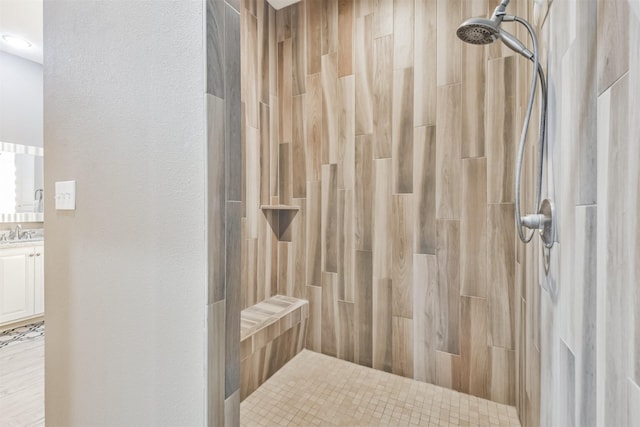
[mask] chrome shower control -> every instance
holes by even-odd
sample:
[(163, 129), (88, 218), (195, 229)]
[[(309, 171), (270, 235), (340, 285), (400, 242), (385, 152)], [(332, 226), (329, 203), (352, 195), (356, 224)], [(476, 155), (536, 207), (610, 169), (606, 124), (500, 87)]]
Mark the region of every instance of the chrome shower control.
[(550, 219), (541, 214), (531, 214), (525, 216), (521, 218), (522, 225), (530, 229), (539, 230), (544, 228), (546, 222), (550, 221)]
[(521, 217), (521, 222), (524, 227), (535, 230), (539, 230), (541, 238), (546, 248), (552, 248), (554, 241), (554, 216), (555, 212), (553, 204), (549, 199), (544, 199), (541, 204), (538, 214), (532, 214)]
[(548, 199), (544, 199), (541, 204), (539, 211), (539, 214), (543, 215), (545, 218), (544, 226), (539, 230), (541, 238), (546, 248), (550, 249), (553, 246), (555, 237), (555, 226), (556, 222), (555, 213), (555, 209), (554, 205), (552, 201)]

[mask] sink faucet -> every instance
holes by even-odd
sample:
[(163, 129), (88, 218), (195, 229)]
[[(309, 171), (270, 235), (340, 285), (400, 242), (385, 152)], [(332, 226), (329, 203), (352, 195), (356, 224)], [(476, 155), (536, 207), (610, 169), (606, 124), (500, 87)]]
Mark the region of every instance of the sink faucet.
[(15, 229), (11, 235), (10, 234), (10, 238), (16, 240), (20, 240), (21, 236), (22, 226), (19, 224), (17, 224)]

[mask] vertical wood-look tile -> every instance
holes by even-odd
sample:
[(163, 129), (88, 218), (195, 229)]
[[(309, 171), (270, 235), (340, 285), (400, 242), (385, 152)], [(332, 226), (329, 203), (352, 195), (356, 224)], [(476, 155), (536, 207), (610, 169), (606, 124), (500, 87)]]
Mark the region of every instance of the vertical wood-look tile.
[(306, 171), (307, 179), (313, 181), (319, 181), (321, 178), (321, 167), (323, 160), (323, 144), (322, 140), (323, 112), (323, 99), (321, 73), (310, 75), (307, 76), (307, 85), (305, 118), (306, 120), (306, 158), (307, 162)]
[(306, 197), (306, 152), (305, 113), (306, 95), (293, 96), (293, 108), (292, 129), (293, 135), (291, 145), (291, 158), (292, 196), (295, 198), (302, 198)]
[(292, 43), (290, 38), (278, 43), (278, 86), (279, 126), (279, 143), (290, 143), (292, 139), (292, 104), (293, 100), (292, 95), (292, 81), (290, 72), (292, 65)]
[(436, 215), (438, 219), (460, 219), (461, 194), (461, 137), (460, 121), (461, 113), (461, 88), (459, 84), (442, 87), (438, 87), (437, 94), (438, 113), (436, 131)]
[(224, 34), (224, 0), (206, 0), (206, 35), (207, 39), (206, 47), (207, 51), (206, 55), (207, 61), (207, 93), (218, 97), (219, 98), (224, 98)]
[[(257, 290), (254, 288), (250, 288), (248, 280), (248, 275), (249, 267), (248, 265), (250, 257), (248, 251), (248, 241), (245, 237), (245, 223), (246, 218), (241, 218), (241, 232), (240, 251), (241, 256), (240, 263), (240, 296), (241, 308), (243, 309), (254, 303), (250, 298), (251, 296), (256, 295)], [(226, 264), (229, 264), (228, 260)]]
[(487, 375), (490, 371), (490, 359), (486, 340), (488, 331), (487, 324), (487, 319), (489, 315), (486, 299), (480, 298), (461, 296), (461, 333), (460, 346), (462, 363), (461, 370), (461, 391), (472, 395), (486, 398), (489, 397), (489, 391)]
[(373, 203), (373, 148), (371, 135), (360, 135), (356, 137), (355, 146), (355, 205), (354, 220), (355, 246), (357, 250), (372, 251), (372, 225), (373, 217), (372, 213)]
[(207, 183), (209, 203), (208, 216), (208, 246), (209, 250), (208, 263), (208, 305), (221, 300), (225, 298), (225, 178), (224, 101), (218, 97), (206, 95), (207, 107)]
[(392, 293), (392, 315), (409, 319), (413, 319), (413, 204), (413, 195), (392, 195), (392, 240), (390, 243), (392, 247), (393, 260)]
[(490, 399), (496, 402), (511, 405), (515, 405), (515, 358), (514, 351), (498, 347), (490, 347), (491, 357), (490, 391)]
[(413, 68), (408, 68), (393, 71), (393, 78), (392, 126), (392, 149), (394, 193), (413, 193), (413, 141), (414, 135), (412, 107), (413, 108)]
[(373, 349), (373, 353), (372, 368), (390, 372), (392, 369), (392, 350), (393, 346), (392, 339), (392, 315), (391, 310), (392, 306), (391, 302), (392, 296), (392, 280), (387, 278), (377, 279), (373, 277), (373, 294), (372, 298), (373, 304), (373, 325), (372, 329), (373, 337), (372, 343)]
[(358, 18), (365, 16), (374, 14), (376, 2), (371, 0), (354, 0), (354, 15)]
[(438, 336), (437, 349), (449, 353), (460, 354), (459, 345), (460, 289), (460, 226), (459, 221), (445, 220), (436, 220), (437, 232), (437, 245), (436, 254), (438, 270), (438, 294), (437, 299), (439, 306), (440, 318), (438, 324)]
[(461, 139), (461, 154), (463, 158), (470, 157), (481, 157), (485, 155), (485, 131), (484, 127), (485, 121), (485, 89), (486, 85), (485, 78), (485, 49), (481, 46), (464, 43), (462, 47), (462, 87)]
[(239, 388), (231, 395), (225, 399), (224, 404), (224, 409), (225, 427), (230, 427), (235, 426), (240, 424), (240, 392)]
[(354, 67), (355, 71), (355, 135), (370, 134), (373, 132), (373, 68), (373, 59), (374, 55), (372, 31), (372, 27), (373, 15), (372, 14), (362, 17), (358, 17), (355, 21), (355, 33), (354, 37), (355, 61)]
[(392, 137), (392, 123), (393, 75), (393, 35), (386, 36), (374, 39), (373, 105), (374, 125), (374, 158), (378, 159), (391, 157)]
[(240, 309), (241, 303), (240, 298), (241, 276), (240, 265), (238, 261), (242, 259), (241, 244), (241, 202), (227, 202), (226, 211), (226, 278), (225, 321), (225, 398), (230, 396), (240, 387), (240, 339)]
[(461, 11), (461, 3), (458, 1), (442, 0), (437, 0), (437, 53), (436, 57), (437, 69), (437, 85), (440, 86), (460, 83), (461, 79), (461, 52), (462, 42), (456, 37), (456, 30), (462, 20)]
[(375, 230), (373, 238), (373, 256), (374, 260), (373, 279), (379, 279), (391, 278), (393, 273), (392, 260), (391, 236), (392, 230), (392, 197), (391, 174), (391, 159), (374, 160), (374, 179), (375, 181), (373, 195), (373, 230)]
[(414, 64), (414, 0), (394, 0), (393, 5), (393, 17), (394, 21), (393, 25), (394, 51), (393, 68), (395, 70), (407, 68), (412, 68)]
[(242, 140), (243, 126), (242, 122), (246, 115), (242, 110), (240, 87), (241, 65), (240, 18), (238, 14), (229, 7), (225, 7), (225, 125), (225, 167), (227, 200), (242, 201), (243, 194), (242, 189)]
[(256, 128), (258, 127), (259, 118), (258, 103), (259, 100), (258, 83), (259, 76), (258, 71), (258, 25), (257, 18), (251, 14), (247, 13), (243, 15), (243, 30), (241, 35), (243, 60), (247, 63), (243, 65), (245, 71), (242, 75), (242, 85), (243, 83), (242, 93), (246, 108), (246, 115), (247, 125)]
[(278, 42), (282, 42), (283, 40), (291, 38), (291, 8), (284, 8), (276, 11), (276, 38)]
[(292, 175), (291, 144), (289, 143), (279, 144), (279, 159), (278, 163), (279, 171), (278, 175), (279, 185), (279, 195), (281, 204), (288, 205), (291, 203), (293, 182), (292, 181)]
[(413, 181), (414, 197), (414, 253), (435, 255), (436, 251), (436, 130), (435, 126), (426, 127), (422, 126), (414, 129)]
[(271, 165), (270, 127), (270, 109), (269, 105), (261, 102), (260, 105), (259, 140), (259, 145), (260, 149), (259, 153), (260, 169), (259, 183), (260, 187), (260, 204), (270, 204), (271, 190), (270, 185), (271, 183), (272, 167), (277, 167), (277, 165)]
[(353, 190), (355, 185), (355, 79), (353, 75), (338, 78), (338, 137), (337, 146), (338, 154), (337, 158), (338, 162), (338, 187), (344, 189)]
[(337, 75), (337, 53), (322, 55), (322, 104), (322, 164), (337, 163), (338, 159), (337, 147), (338, 137), (338, 127), (337, 88), (338, 84)]
[[(277, 75), (278, 53), (278, 47), (276, 35), (276, 12), (274, 8), (269, 5), (268, 8), (268, 52), (269, 87), (269, 96), (277, 96)], [(277, 106), (271, 102), (271, 107), (275, 110), (277, 110)]]
[(354, 302), (354, 264), (355, 250), (353, 228), (353, 190), (343, 190), (339, 189), (337, 200), (337, 228), (338, 232), (337, 263), (337, 279), (338, 299), (348, 302)]
[(318, 1), (306, 1), (306, 42), (307, 64), (307, 73), (311, 75), (321, 72), (322, 40), (322, 2)]
[(373, 32), (374, 39), (392, 34), (394, 29), (393, 26), (394, 22), (393, 17), (393, 0), (371, 0), (374, 8), (374, 34)]
[[(629, 38), (630, 42), (629, 47), (629, 93), (640, 93), (640, 17), (630, 18)], [(637, 384), (640, 384), (640, 314), (638, 307), (640, 307), (640, 290), (636, 287), (634, 296), (635, 306), (634, 312), (635, 324), (634, 329), (635, 333), (634, 358), (634, 390), (638, 390)], [(640, 182), (640, 150), (632, 143), (629, 158), (629, 165), (630, 171), (629, 182)], [(632, 119), (629, 123), (629, 141), (640, 141), (640, 121)], [(637, 230), (640, 223), (636, 222), (635, 246), (632, 239), (630, 255), (637, 260), (640, 255), (640, 234)], [(635, 193), (631, 190), (630, 200), (631, 210), (635, 212), (640, 212), (640, 188), (636, 187)], [(640, 117), (640, 104), (629, 96), (629, 117)], [(636, 283), (640, 283), (640, 262), (636, 262), (630, 272), (631, 280)], [(633, 209), (633, 197), (637, 201)], [(635, 146), (635, 154), (633, 148)]]
[(257, 30), (258, 72), (257, 76), (259, 87), (259, 101), (263, 103), (269, 103), (270, 89), (270, 72), (269, 67), (270, 61), (269, 30), (269, 4), (264, 1), (259, 1), (257, 5)]
[(337, 53), (339, 41), (338, 38), (338, 0), (325, 0), (321, 2), (321, 20), (322, 30), (321, 34), (322, 50), (322, 55)]
[(337, 191), (337, 164), (322, 165), (322, 198), (321, 202), (322, 210), (322, 216), (321, 220), (322, 228), (322, 271), (337, 273), (338, 238), (337, 219), (338, 206)]
[(414, 271), (413, 302), (413, 311), (414, 379), (431, 383), (436, 381), (435, 344), (439, 318), (439, 306), (437, 302), (438, 289), (437, 276), (437, 260), (435, 255), (415, 254), (413, 264)]
[(278, 275), (276, 293), (272, 294), (270, 289), (267, 289), (265, 293), (265, 299), (277, 294), (284, 295), (293, 295), (293, 278), (291, 272), (292, 256), (291, 243), (288, 241), (280, 241), (277, 243)]
[(354, 362), (354, 341), (355, 336), (354, 321), (354, 302), (337, 301), (339, 325), (337, 352), (337, 356), (339, 359)]
[(292, 231), (293, 235), (292, 244), (292, 251), (294, 259), (293, 272), (294, 283), (293, 284), (293, 297), (302, 299), (306, 298), (306, 293), (305, 289), (307, 264), (306, 244), (307, 240), (306, 230), (307, 226), (306, 217), (306, 199), (293, 199), (293, 205), (298, 206), (299, 210), (295, 216), (292, 223)]
[(489, 61), (487, 73), (488, 77), (487, 86), (486, 132), (488, 181), (488, 203), (508, 203), (514, 201), (514, 178), (517, 143), (514, 136), (514, 99), (515, 87), (513, 78), (515, 69), (513, 56)]
[(271, 97), (269, 112), (269, 139), (268, 143), (270, 156), (269, 161), (269, 192), (270, 198), (277, 197), (279, 194), (278, 170), (279, 154), (279, 126), (277, 97)]
[(244, 202), (246, 207), (247, 228), (247, 237), (253, 239), (257, 239), (258, 235), (258, 215), (262, 215), (259, 209), (260, 205), (260, 152), (261, 154), (259, 132), (256, 128), (246, 127), (246, 142), (245, 154), (246, 170), (245, 174), (246, 186)]
[(629, 49), (628, 19), (630, 11), (628, 1), (620, 1), (598, 0), (597, 33), (597, 57), (598, 95), (606, 90), (629, 69)]
[(322, 272), (322, 316), (321, 347), (322, 353), (328, 355), (337, 357), (337, 330), (339, 322), (338, 315), (337, 284), (337, 274), (333, 273), (328, 273)]
[(304, 94), (306, 91), (305, 87), (307, 70), (306, 69), (306, 47), (305, 38), (306, 2), (299, 2), (291, 6), (291, 29), (292, 51), (292, 93), (294, 96)]
[(353, 0), (338, 0), (338, 76), (341, 77), (353, 74), (353, 31), (354, 21), (353, 10), (354, 4)]
[(410, 378), (413, 378), (413, 320), (408, 318), (392, 316), (392, 371), (394, 374)]
[(322, 266), (321, 262), (322, 244), (322, 218), (321, 210), (322, 204), (322, 186), (320, 181), (308, 181), (307, 186), (306, 210), (307, 216), (307, 228), (306, 232), (307, 238), (307, 254), (308, 264), (307, 262), (306, 284), (309, 285), (321, 286), (321, 276)]
[(513, 243), (515, 239), (514, 218), (514, 206), (510, 204), (490, 204), (488, 208), (488, 221), (487, 230), (488, 234), (487, 247), (490, 253), (487, 265), (488, 300), (490, 312), (489, 344), (508, 349), (514, 349), (514, 328), (513, 317), (514, 313), (513, 302), (515, 275), (515, 249)]
[(460, 267), (461, 275), (461, 295), (487, 298), (486, 283), (487, 255), (487, 163), (485, 158), (463, 159), (461, 235), (460, 247), (461, 253)]
[(372, 252), (356, 250), (354, 271), (355, 285), (355, 329), (356, 333), (355, 348), (355, 361), (362, 365), (372, 367), (372, 343), (373, 337), (372, 333), (373, 315), (373, 280), (372, 276), (373, 268), (373, 263)]
[(415, 24), (414, 80), (415, 91), (414, 100), (414, 126), (431, 126), (436, 124), (436, 95), (437, 63), (435, 59), (437, 55), (437, 37), (433, 37), (436, 33), (437, 14), (436, 9), (438, 0), (424, 0), (415, 2)]
[(322, 300), (322, 287), (318, 286), (306, 286), (307, 298), (309, 301), (309, 312), (307, 342), (306, 347), (315, 352), (321, 352), (322, 328), (323, 330), (322, 319), (322, 311), (323, 307)]
[(487, 18), (487, 12), (489, 11), (488, 0), (462, 0), (461, 4), (462, 10), (462, 15), (464, 20), (470, 17), (478, 17)]
[(461, 365), (462, 361), (460, 356), (440, 351), (435, 351), (436, 378), (435, 383), (436, 385), (456, 390), (460, 390), (461, 386), (461, 380), (460, 376), (461, 372)]
[(225, 301), (221, 300), (216, 303), (207, 305), (207, 332), (208, 336), (207, 343), (207, 404), (209, 408), (208, 412), (208, 425), (222, 425), (224, 421), (224, 387), (225, 381), (224, 377), (225, 373), (225, 334), (220, 332), (225, 330)]

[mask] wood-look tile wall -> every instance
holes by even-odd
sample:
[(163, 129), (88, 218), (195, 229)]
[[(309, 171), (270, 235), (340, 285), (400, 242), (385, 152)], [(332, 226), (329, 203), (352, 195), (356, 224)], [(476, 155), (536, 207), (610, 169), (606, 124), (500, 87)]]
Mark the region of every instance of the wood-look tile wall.
[[(556, 243), (550, 254), (552, 268), (547, 276), (542, 268), (542, 252), (539, 244), (518, 247), (516, 269), (516, 338), (516, 401), (523, 426), (553, 425), (574, 426), (619, 426), (640, 424), (640, 354), (639, 338), (640, 229), (638, 223), (640, 168), (640, 111), (637, 100), (640, 89), (640, 6), (637, 1), (588, 0), (579, 2), (545, 2), (535, 16), (532, 3), (518, 13), (528, 13), (531, 20), (536, 18), (543, 61), (548, 74), (550, 92), (548, 165), (542, 194), (553, 196), (558, 216)], [(534, 193), (534, 152), (529, 152), (523, 193), (529, 200)], [(526, 100), (526, 83), (518, 77), (519, 111)], [(525, 40), (526, 32), (517, 35)], [(542, 284), (550, 289), (541, 291)], [(518, 76), (526, 74), (519, 69)]]
[[(464, 17), (488, 15), (497, 1), (427, 0), (306, 0), (276, 12), (263, 0), (244, 0), (241, 5), (243, 138), (241, 178), (233, 178), (242, 188), (242, 308), (279, 293), (310, 300), (308, 348), (354, 362), (511, 404), (515, 404), (515, 350), (516, 346), (515, 299), (516, 249), (513, 222), (513, 169), (517, 128), (516, 62), (508, 49), (462, 45), (454, 31)], [(300, 210), (276, 212), (260, 209), (260, 205), (296, 205)]]
[(239, 7), (234, 0), (206, 0), (206, 52), (207, 64), (205, 101), (207, 117), (207, 224), (208, 236), (207, 351), (207, 426), (239, 426), (240, 384), (240, 322), (241, 300), (241, 235), (247, 222), (243, 217), (243, 165), (242, 122), (240, 92), (240, 40), (241, 36)]

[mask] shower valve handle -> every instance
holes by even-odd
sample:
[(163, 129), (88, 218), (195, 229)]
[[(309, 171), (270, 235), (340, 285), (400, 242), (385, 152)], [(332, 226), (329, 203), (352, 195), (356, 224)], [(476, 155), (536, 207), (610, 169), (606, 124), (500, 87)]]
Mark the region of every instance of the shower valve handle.
[(521, 225), (530, 229), (539, 230), (540, 235), (545, 247), (549, 249), (553, 246), (555, 237), (555, 224), (556, 220), (555, 215), (555, 210), (553, 202), (549, 199), (544, 199), (537, 214), (531, 214), (521, 217)]
[(535, 230), (539, 230), (544, 228), (547, 223), (551, 221), (551, 218), (546, 216), (542, 214), (532, 214), (521, 217), (521, 222), (524, 227)]

